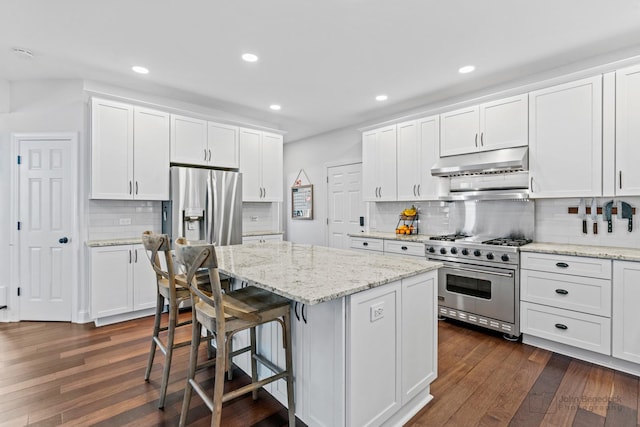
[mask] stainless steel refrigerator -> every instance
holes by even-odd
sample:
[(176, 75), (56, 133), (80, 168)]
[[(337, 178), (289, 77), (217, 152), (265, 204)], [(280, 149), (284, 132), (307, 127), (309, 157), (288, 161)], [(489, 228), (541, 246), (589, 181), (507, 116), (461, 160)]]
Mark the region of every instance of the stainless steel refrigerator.
[(185, 237), (189, 240), (197, 240), (206, 241), (217, 246), (229, 245), (242, 243), (242, 175), (237, 172), (225, 171), (191, 167), (181, 167), (173, 166), (170, 171), (170, 201), (163, 202), (162, 209), (162, 231), (170, 236), (172, 243), (179, 237)]

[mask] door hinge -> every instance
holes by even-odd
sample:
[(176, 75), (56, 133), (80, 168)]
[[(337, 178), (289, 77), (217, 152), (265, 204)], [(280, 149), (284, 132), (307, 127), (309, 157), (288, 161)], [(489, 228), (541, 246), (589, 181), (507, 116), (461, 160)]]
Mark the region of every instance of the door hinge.
[(21, 289), (19, 286), (17, 289), (17, 296), (21, 296)]
[(19, 220), (17, 223), (17, 230), (20, 231), (21, 229), (21, 223)]
[(21, 157), (19, 154), (17, 157), (17, 164), (20, 165), (21, 163)]

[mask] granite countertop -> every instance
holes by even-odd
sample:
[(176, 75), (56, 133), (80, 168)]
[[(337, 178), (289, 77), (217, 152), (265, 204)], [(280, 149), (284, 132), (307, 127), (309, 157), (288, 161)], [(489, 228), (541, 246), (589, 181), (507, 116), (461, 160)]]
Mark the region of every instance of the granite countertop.
[(439, 268), (442, 263), (386, 256), (365, 251), (344, 250), (320, 246), (305, 245), (288, 242), (268, 242), (259, 244), (250, 244), (216, 247), (216, 251), (220, 272), (253, 285), (273, 292), (296, 301), (311, 305), (339, 298), (368, 289)]
[(380, 239), (392, 240), (407, 241), (423, 243), (427, 242), (431, 236), (429, 235), (416, 234), (412, 235), (405, 235), (397, 234), (394, 232), (362, 232), (360, 233), (353, 233), (347, 234), (351, 237), (365, 238)]
[(245, 237), (255, 236), (270, 235), (282, 235), (285, 233), (281, 231), (255, 231), (253, 232), (243, 232), (242, 236)]
[(535, 242), (520, 247), (520, 252), (533, 252), (563, 255), (581, 256), (598, 258), (633, 261), (640, 261), (640, 249), (604, 246), (580, 245), (575, 244), (553, 243)]
[(141, 237), (133, 237), (129, 238), (106, 239), (102, 240), (90, 240), (85, 243), (89, 247), (98, 247), (115, 246), (122, 245), (141, 244), (142, 242)]

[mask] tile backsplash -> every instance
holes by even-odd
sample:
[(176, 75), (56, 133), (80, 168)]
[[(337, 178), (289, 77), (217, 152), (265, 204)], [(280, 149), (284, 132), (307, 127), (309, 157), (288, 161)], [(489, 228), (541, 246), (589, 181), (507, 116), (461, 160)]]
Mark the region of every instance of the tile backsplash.
[(88, 240), (97, 240), (138, 237), (146, 230), (161, 232), (161, 201), (130, 201), (108, 200), (89, 200), (87, 212), (87, 218)]
[(243, 224), (243, 233), (260, 232), (279, 232), (282, 228), (279, 223), (281, 203), (251, 202), (243, 202), (242, 206)]

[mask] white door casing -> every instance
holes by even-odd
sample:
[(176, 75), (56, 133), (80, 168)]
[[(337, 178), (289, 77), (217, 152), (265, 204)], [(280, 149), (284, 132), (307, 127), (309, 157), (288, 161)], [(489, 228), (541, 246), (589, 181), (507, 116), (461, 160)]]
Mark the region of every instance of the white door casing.
[(349, 233), (358, 233), (363, 229), (359, 222), (360, 217), (365, 215), (366, 208), (362, 195), (362, 163), (355, 163), (338, 166), (327, 167), (328, 186), (327, 193), (328, 243), (329, 247), (347, 249), (350, 245)]
[(17, 168), (16, 184), (14, 188), (18, 202), (17, 221), (21, 223), (17, 236), (17, 246), (18, 262), (17, 281), (20, 291), (18, 299), (18, 320), (71, 321), (76, 279), (76, 272), (77, 234), (76, 218), (77, 206), (76, 194), (77, 184), (75, 171), (76, 165), (77, 135), (73, 134), (34, 134), (14, 135), (14, 144), (21, 160)]

